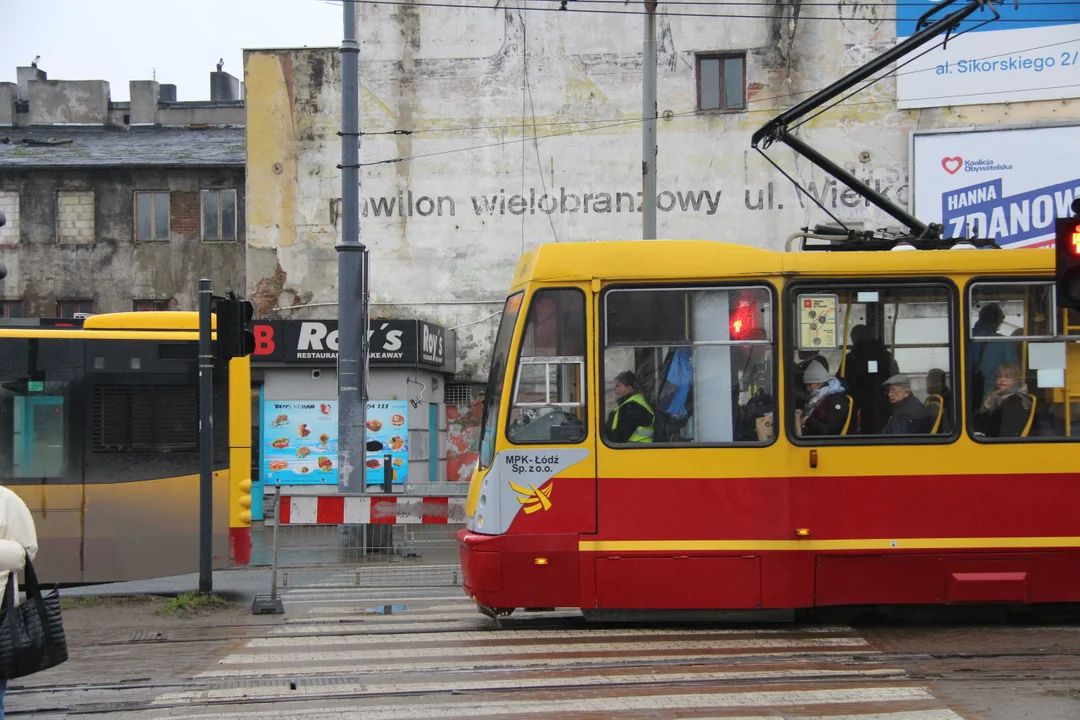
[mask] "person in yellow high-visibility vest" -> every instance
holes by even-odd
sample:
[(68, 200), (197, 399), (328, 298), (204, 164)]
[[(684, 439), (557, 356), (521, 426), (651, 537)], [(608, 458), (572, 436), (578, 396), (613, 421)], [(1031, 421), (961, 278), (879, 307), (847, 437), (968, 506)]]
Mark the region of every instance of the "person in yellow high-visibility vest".
[(614, 387), (617, 406), (608, 416), (605, 428), (609, 441), (616, 443), (652, 443), (654, 430), (654, 413), (640, 391), (637, 379), (632, 371), (623, 371), (616, 376)]

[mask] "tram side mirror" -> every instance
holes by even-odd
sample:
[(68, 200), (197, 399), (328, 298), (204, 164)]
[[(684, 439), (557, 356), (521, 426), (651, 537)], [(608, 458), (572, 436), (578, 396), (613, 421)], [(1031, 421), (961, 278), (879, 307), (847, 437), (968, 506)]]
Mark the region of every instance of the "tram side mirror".
[(384, 444), (381, 442), (376, 440), (372, 440), (366, 442), (366, 448), (367, 452), (378, 452), (384, 449)]

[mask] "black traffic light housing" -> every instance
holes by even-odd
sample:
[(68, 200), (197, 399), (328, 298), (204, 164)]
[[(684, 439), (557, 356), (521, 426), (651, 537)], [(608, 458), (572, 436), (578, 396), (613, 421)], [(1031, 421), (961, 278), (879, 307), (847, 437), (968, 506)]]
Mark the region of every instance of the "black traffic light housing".
[(1057, 304), (1059, 308), (1080, 309), (1080, 197), (1072, 202), (1073, 217), (1056, 219), (1055, 249), (1056, 255), (1056, 274)]
[(220, 360), (228, 360), (232, 358), (251, 355), (255, 348), (255, 336), (249, 325), (253, 317), (253, 306), (250, 302), (238, 298), (233, 291), (229, 290), (224, 298), (216, 298), (215, 312), (217, 317), (217, 339), (215, 347), (215, 357)]

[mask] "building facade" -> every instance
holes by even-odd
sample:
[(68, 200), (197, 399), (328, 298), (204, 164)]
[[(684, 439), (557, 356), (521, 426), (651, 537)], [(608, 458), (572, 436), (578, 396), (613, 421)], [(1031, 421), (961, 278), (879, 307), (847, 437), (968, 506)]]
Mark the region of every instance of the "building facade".
[(175, 102), (175, 87), (151, 81), (130, 82), (130, 102), (111, 102), (107, 81), (52, 81), (37, 67), (18, 68), (18, 83), (0, 83), (0, 206), (9, 221), (0, 231), (0, 256), (10, 271), (3, 283), (3, 317), (73, 317), (78, 314), (143, 310), (195, 310), (197, 279), (209, 276), (217, 290), (245, 287), (245, 199), (244, 108), (238, 80), (222, 72), (211, 73), (216, 95), (208, 102)]
[[(567, 11), (469, 1), (448, 8), (360, 5), (361, 239), (371, 250), (372, 312), (426, 320), (457, 329), (458, 381), (482, 381), (501, 303), (520, 253), (541, 243), (642, 237), (642, 7), (576, 2)], [(897, 226), (897, 222), (778, 143), (767, 154), (806, 189), (805, 195), (751, 147), (751, 134), (772, 117), (891, 47), (913, 28), (919, 9), (879, 3), (804, 4), (763, 2), (737, 6), (661, 5), (657, 13), (657, 237), (719, 239), (779, 250), (798, 227), (840, 221), (855, 229)], [(303, 317), (337, 301), (335, 244), (340, 234), (340, 59), (336, 47), (248, 51), (245, 56), (248, 111), (248, 288), (261, 312)], [(963, 34), (798, 129), (802, 139), (904, 208), (913, 205), (910, 159), (913, 133), (1076, 124), (1080, 118), (1077, 89), (1066, 77), (1070, 58), (1035, 62), (1029, 55), (1073, 51), (1080, 38), (1079, 24), (1020, 30)], [(955, 173), (955, 166), (934, 162), (937, 173)], [(936, 212), (929, 205), (914, 208), (919, 215)], [(1049, 36), (1054, 49), (1038, 51)], [(1077, 11), (1060, 7), (1054, 18)]]

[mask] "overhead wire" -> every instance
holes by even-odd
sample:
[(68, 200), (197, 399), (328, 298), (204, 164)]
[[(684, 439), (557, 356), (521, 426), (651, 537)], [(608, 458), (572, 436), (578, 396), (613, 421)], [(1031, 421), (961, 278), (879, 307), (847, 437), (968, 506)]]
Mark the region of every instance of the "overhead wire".
[[(498, 6), (464, 4), (447, 2), (409, 2), (405, 0), (334, 0), (334, 2), (350, 2), (363, 5), (407, 6), (411, 8), (434, 8), (472, 10), (495, 10)], [(562, 7), (563, 6), (535, 6), (522, 8), (528, 12), (546, 12), (605, 15), (648, 16), (647, 12), (640, 10), (607, 10), (603, 9)], [(779, 15), (773, 14), (750, 15), (741, 13), (701, 13), (664, 11), (666, 16), (672, 17), (764, 20), (779, 19)], [(872, 22), (878, 23), (894, 19), (900, 22), (913, 22), (918, 20), (922, 13), (908, 17), (887, 18), (883, 17), (854, 17), (815, 16), (800, 14), (799, 21)], [(1040, 24), (1070, 24), (1078, 22), (1077, 18), (1039, 18)], [(1002, 18), (996, 22), (1015, 23), (1031, 23), (1026, 19)], [(767, 5), (761, 4), (762, 9), (768, 9)], [(962, 22), (976, 22), (968, 19)]]
[[(446, 127), (438, 127), (362, 132), (361, 135), (369, 136), (430, 133), (471, 132), (476, 131), (516, 129), (519, 125), (498, 124), (494, 125), (477, 125)], [(1080, 43), (1080, 39), (1073, 38), (1066, 40), (973, 58), (971, 60), (980, 62), (997, 58), (1061, 46)], [(534, 123), (535, 127), (549, 127), (595, 123), (607, 123), (626, 120), (645, 121), (642, 117), (628, 118), (608, 118), (593, 120), (577, 120)], [(818, 92), (822, 88), (817, 88), (747, 100), (747, 104), (768, 102), (809, 95)], [(905, 77), (936, 70), (932, 67), (891, 73), (896, 77)], [(710, 110), (695, 110), (672, 114), (670, 118), (677, 118), (701, 115), (714, 112)], [(748, 109), (744, 112), (773, 112), (773, 107), (763, 109)], [(937, 98), (918, 98), (922, 99), (939, 99)], [(937, 44), (929, 49), (936, 49)]]

